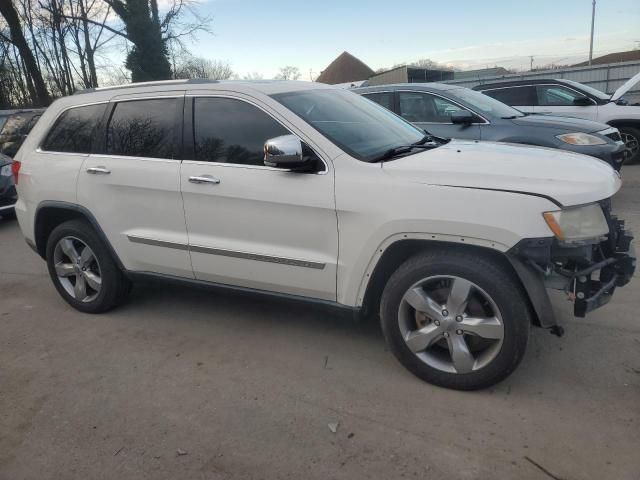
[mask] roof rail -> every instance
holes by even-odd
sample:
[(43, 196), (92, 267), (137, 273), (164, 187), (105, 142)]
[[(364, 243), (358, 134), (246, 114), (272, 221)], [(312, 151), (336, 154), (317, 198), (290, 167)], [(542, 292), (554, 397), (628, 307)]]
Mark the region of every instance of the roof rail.
[(80, 90), (75, 92), (74, 95), (103, 91), (115, 90), (140, 87), (145, 86), (158, 86), (169, 85), (194, 84), (219, 83), (219, 80), (201, 79), (184, 79), (180, 80), (166, 80), (158, 81), (140, 82), (128, 84), (113, 86), (91, 88)]

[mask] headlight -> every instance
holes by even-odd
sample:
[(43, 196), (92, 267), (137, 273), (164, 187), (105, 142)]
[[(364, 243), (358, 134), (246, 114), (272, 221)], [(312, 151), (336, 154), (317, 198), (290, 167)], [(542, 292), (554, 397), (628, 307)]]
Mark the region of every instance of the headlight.
[(585, 133), (577, 132), (579, 133), (571, 133), (559, 135), (555, 136), (557, 138), (565, 143), (575, 145), (603, 145), (607, 143), (607, 141), (597, 136)]
[(609, 228), (600, 204), (590, 204), (590, 205), (568, 208), (561, 210), (542, 213), (547, 224), (558, 240), (567, 243), (576, 243), (580, 244), (589, 243), (595, 243), (599, 242), (601, 237), (608, 234)]

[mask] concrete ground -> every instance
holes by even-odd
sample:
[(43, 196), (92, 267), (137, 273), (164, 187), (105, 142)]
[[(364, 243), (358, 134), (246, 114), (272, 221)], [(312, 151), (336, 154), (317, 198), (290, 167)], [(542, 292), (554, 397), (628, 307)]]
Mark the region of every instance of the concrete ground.
[[(376, 323), (354, 324), (331, 314), (284, 302), (165, 286), (136, 287), (128, 304), (108, 314), (95, 316), (78, 313), (61, 300), (50, 282), (44, 264), (25, 244), (15, 221), (0, 221), (0, 479), (297, 479), (595, 479), (638, 480), (640, 476), (640, 281), (616, 292), (613, 303), (583, 319), (571, 319), (567, 301), (554, 298), (567, 334), (562, 339), (534, 329), (525, 360), (512, 376), (493, 389), (465, 394), (424, 384), (403, 369), (387, 350)], [(625, 184), (613, 207), (640, 233), (640, 166), (624, 170)], [(329, 423), (338, 423), (336, 434), (329, 430)]]

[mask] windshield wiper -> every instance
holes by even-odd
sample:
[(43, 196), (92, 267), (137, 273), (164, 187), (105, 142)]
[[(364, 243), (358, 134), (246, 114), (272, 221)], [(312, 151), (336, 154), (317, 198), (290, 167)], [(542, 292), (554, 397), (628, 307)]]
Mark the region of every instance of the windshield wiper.
[(439, 146), (439, 144), (433, 143), (427, 144), (417, 144), (403, 145), (392, 148), (386, 151), (382, 154), (375, 158), (371, 160), (371, 163), (375, 163), (387, 160), (409, 152), (414, 149), (429, 149), (434, 148)]

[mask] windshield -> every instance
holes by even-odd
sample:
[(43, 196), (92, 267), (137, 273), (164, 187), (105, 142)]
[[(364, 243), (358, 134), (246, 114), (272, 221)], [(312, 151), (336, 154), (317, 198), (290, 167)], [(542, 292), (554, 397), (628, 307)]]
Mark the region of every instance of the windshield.
[(398, 147), (420, 142), (426, 134), (383, 107), (352, 92), (334, 89), (318, 90), (320, 89), (276, 94), (272, 97), (312, 126), (325, 137), (355, 158), (365, 161), (373, 161), (389, 150)]
[(467, 103), (469, 107), (470, 107), (488, 115), (491, 115), (502, 118), (515, 118), (524, 116), (524, 114), (518, 110), (480, 92), (465, 88), (461, 88), (447, 91), (447, 93)]
[(601, 91), (589, 86), (576, 82), (569, 80), (563, 80), (568, 84), (569, 84), (602, 100), (610, 100), (611, 96), (612, 95), (608, 95)]

